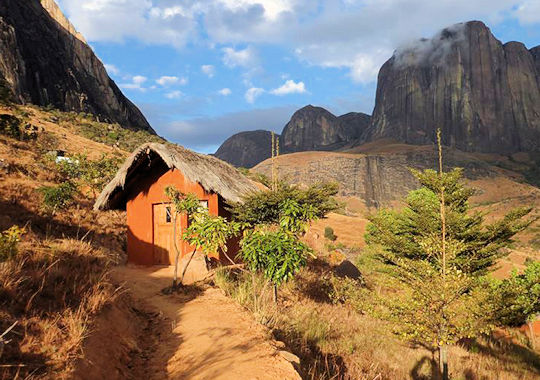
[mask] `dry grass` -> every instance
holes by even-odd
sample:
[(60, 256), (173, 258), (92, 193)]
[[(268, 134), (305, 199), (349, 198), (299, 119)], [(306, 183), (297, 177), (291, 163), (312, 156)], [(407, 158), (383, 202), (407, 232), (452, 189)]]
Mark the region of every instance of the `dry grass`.
[[(253, 305), (252, 281), (250, 276), (240, 274), (227, 276), (220, 274), (216, 279), (216, 284), (245, 307), (253, 311), (258, 321), (269, 327), (275, 337), (284, 342), (290, 350), (300, 357), (304, 379), (436, 379), (436, 364), (433, 353), (421, 347), (413, 347), (400, 340), (393, 333), (393, 324), (377, 318), (377, 310), (367, 310), (370, 303), (395, 291), (397, 285), (370, 257), (362, 259), (359, 265), (362, 272), (366, 273), (365, 280), (368, 286), (365, 290), (366, 298), (359, 300), (357, 304), (345, 304), (332, 302), (332, 281), (341, 281), (331, 275), (331, 266), (325, 259), (312, 262), (309, 267), (301, 272), (294, 282), (288, 284), (280, 290), (279, 305), (273, 305), (267, 286), (266, 296), (259, 298), (257, 307)], [(487, 336), (477, 340), (465, 342), (450, 349), (451, 378), (456, 379), (496, 379), (500, 380), (523, 379), (536, 379), (540, 374), (540, 357), (538, 352), (531, 351), (524, 342)], [(256, 291), (259, 295), (265, 282), (259, 277), (256, 282)], [(520, 334), (521, 339), (526, 340), (525, 336)]]
[(0, 333), (16, 321), (18, 325), (5, 337), (9, 340), (0, 357), (0, 379), (25, 378), (68, 378), (77, 358), (81, 357), (84, 340), (91, 334), (92, 323), (96, 316), (117, 294), (115, 287), (109, 282), (108, 273), (111, 264), (122, 259), (124, 237), (123, 215), (119, 213), (96, 214), (91, 211), (92, 200), (79, 196), (74, 207), (51, 216), (42, 209), (40, 196), (36, 189), (43, 184), (54, 184), (59, 178), (43, 160), (43, 154), (49, 150), (59, 149), (74, 153), (84, 153), (91, 149), (91, 155), (112, 154), (126, 154), (116, 149), (89, 141), (73, 133), (71, 129), (61, 127), (48, 121), (50, 116), (45, 111), (30, 107), (0, 109), (3, 113), (15, 113), (40, 127), (40, 133), (37, 140), (22, 142), (0, 135), (0, 158), (5, 167), (0, 173), (0, 231), (4, 230), (14, 225), (25, 226), (27, 231), (19, 247), (19, 253), (14, 259), (0, 264)]

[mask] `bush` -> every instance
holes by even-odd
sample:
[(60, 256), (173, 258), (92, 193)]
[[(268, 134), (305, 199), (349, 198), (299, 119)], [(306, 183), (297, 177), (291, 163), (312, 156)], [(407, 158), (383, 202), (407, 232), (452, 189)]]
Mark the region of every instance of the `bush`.
[(42, 193), (43, 197), (43, 205), (45, 209), (54, 213), (59, 209), (63, 209), (72, 204), (77, 188), (72, 182), (67, 181), (57, 186), (44, 186), (39, 188), (38, 191)]
[(530, 263), (522, 274), (513, 272), (511, 277), (500, 282), (493, 287), (494, 294), (496, 314), (497, 320), (505, 325), (516, 326), (522, 325), (534, 318), (540, 313), (540, 261)]
[(328, 226), (326, 226), (324, 232), (324, 237), (329, 240), (331, 241), (335, 241), (337, 238), (337, 237), (334, 233), (334, 231), (332, 227)]
[(0, 262), (3, 262), (12, 259), (17, 256), (18, 250), (18, 244), (20, 241), (22, 235), (26, 232), (24, 228), (21, 228), (17, 226), (13, 226), (0, 234)]
[(22, 131), (21, 130), (21, 120), (15, 116), (7, 114), (0, 114), (0, 133), (8, 136), (13, 138), (20, 139)]

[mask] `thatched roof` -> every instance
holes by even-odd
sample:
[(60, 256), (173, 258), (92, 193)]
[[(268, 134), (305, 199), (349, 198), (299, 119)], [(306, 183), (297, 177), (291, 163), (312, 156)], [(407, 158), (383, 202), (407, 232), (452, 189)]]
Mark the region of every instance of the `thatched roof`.
[(103, 190), (94, 205), (94, 210), (124, 209), (126, 204), (126, 190), (140, 178), (164, 164), (170, 169), (177, 169), (191, 182), (200, 184), (206, 191), (218, 193), (226, 202), (241, 202), (242, 196), (261, 189), (255, 183), (240, 173), (232, 166), (212, 156), (196, 153), (183, 147), (171, 144), (147, 143), (139, 147), (130, 155), (112, 180)]

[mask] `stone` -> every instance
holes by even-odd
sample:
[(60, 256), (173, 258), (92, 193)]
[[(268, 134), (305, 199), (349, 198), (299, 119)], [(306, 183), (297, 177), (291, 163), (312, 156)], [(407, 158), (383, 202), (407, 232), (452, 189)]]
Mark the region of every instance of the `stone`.
[(522, 151), (540, 151), (540, 47), (529, 50), (520, 42), (502, 43), (496, 39), (486, 25), (478, 20), (446, 28), (431, 39), (425, 39), (397, 51), (381, 68), (378, 81), (375, 107), (371, 123), (357, 144), (384, 138), (389, 138), (415, 145), (432, 144), (436, 141), (436, 132), (439, 127), (442, 131), (443, 144), (466, 152), (493, 152), (507, 154)]
[(362, 277), (361, 273), (358, 269), (352, 262), (348, 260), (345, 260), (334, 269), (336, 276), (343, 278), (348, 278), (356, 280), (360, 280)]
[(52, 106), (60, 110), (90, 113), (100, 117), (103, 121), (119, 123), (123, 127), (135, 130), (144, 130), (155, 133), (139, 109), (125, 97), (106, 71), (104, 66), (84, 40), (63, 15), (53, 0), (1, 0), (0, 5), (0, 79), (11, 91), (10, 98), (19, 103), (29, 103), (41, 106)]
[(215, 154), (216, 157), (229, 163), (237, 167), (251, 168), (257, 164), (271, 157), (271, 150), (272, 144), (270, 131), (260, 130), (249, 131), (236, 134), (227, 139), (218, 149)]

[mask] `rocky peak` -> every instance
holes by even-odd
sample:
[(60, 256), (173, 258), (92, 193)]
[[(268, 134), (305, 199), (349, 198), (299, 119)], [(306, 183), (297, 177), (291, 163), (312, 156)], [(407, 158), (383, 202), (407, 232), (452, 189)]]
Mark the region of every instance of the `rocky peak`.
[(243, 132), (233, 135), (224, 142), (215, 153), (216, 157), (229, 163), (237, 167), (241, 167), (250, 168), (271, 157), (271, 150), (272, 142), (271, 140), (272, 132), (263, 130)]
[(52, 106), (64, 111), (86, 112), (100, 117), (102, 121), (116, 122), (126, 128), (154, 132), (148, 122), (138, 108), (125, 97), (115, 83), (109, 77), (102, 63), (52, 0), (1, 0), (0, 5), (0, 81), (10, 90), (13, 99), (21, 103), (30, 103), (42, 106)]
[(500, 152), (507, 153), (540, 150), (540, 86), (537, 51), (528, 51), (523, 44), (514, 42), (503, 45), (483, 22), (473, 21), (446, 28), (430, 39), (423, 39), (398, 50), (383, 66), (380, 71), (373, 120), (361, 140), (368, 141), (384, 138), (392, 138), (411, 144), (430, 144), (434, 142), (437, 128), (441, 128), (444, 144), (466, 151), (479, 152)]
[(281, 146), (284, 153), (315, 150), (331, 150), (340, 144), (344, 144), (351, 140), (342, 124), (338, 118), (330, 112), (323, 108), (308, 105), (295, 112), (292, 117), (283, 130), (281, 137)]
[(73, 36), (83, 42), (86, 43), (84, 36), (78, 32), (72, 24), (63, 13), (59, 7), (54, 0), (40, 0), (43, 7), (55, 21)]

